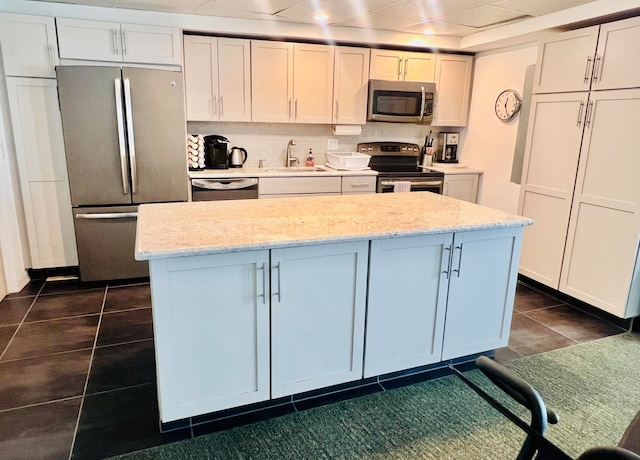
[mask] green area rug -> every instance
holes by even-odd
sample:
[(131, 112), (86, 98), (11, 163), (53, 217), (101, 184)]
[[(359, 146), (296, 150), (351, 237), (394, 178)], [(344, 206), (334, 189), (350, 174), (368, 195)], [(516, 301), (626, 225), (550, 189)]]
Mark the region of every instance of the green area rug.
[[(115, 457), (128, 460), (157, 459), (315, 459), (320, 458), (361, 459), (515, 459), (525, 435), (455, 376), (443, 378), (350, 400), (146, 450)], [(628, 333), (512, 361), (507, 366), (538, 389), (547, 405), (560, 413), (560, 424), (551, 426), (546, 436), (573, 458), (594, 445), (616, 445), (627, 426), (640, 409), (640, 334)], [(525, 414), (492, 386), (478, 370), (465, 374), (520, 414)]]

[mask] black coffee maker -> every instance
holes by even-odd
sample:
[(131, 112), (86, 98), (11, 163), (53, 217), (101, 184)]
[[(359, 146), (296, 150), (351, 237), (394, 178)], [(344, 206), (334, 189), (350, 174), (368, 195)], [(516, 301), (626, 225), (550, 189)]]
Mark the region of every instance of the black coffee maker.
[(214, 169), (228, 169), (229, 166), (228, 161), (228, 145), (229, 141), (226, 137), (218, 135), (210, 135), (204, 137), (205, 168)]

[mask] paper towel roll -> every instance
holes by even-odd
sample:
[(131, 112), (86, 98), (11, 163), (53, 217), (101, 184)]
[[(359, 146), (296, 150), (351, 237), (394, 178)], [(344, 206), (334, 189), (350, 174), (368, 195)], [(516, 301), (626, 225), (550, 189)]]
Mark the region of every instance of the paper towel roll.
[(362, 130), (362, 126), (358, 125), (333, 125), (333, 135), (361, 135)]

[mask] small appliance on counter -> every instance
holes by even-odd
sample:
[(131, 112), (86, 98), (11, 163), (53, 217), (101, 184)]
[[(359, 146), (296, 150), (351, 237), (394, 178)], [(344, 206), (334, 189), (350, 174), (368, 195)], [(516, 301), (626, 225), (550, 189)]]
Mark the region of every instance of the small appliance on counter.
[(459, 133), (455, 132), (441, 132), (438, 135), (437, 149), (436, 147), (434, 161), (441, 163), (458, 163), (458, 157), (457, 150), (459, 142)]
[(228, 145), (229, 141), (226, 137), (218, 135), (210, 135), (204, 137), (204, 142), (205, 164), (206, 168), (215, 169), (229, 169), (228, 152)]
[(247, 160), (248, 155), (246, 149), (239, 147), (235, 146), (230, 149), (228, 156), (229, 166), (231, 168), (241, 168)]

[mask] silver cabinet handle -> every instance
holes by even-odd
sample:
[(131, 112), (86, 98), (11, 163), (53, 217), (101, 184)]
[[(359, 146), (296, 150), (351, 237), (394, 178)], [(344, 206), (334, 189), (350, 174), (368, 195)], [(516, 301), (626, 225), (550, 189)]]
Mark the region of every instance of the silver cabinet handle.
[(137, 172), (136, 157), (135, 144), (133, 119), (131, 99), (130, 80), (128, 79), (124, 79), (124, 89), (125, 111), (127, 132), (129, 147), (129, 159), (131, 171), (131, 187), (132, 193), (136, 194), (137, 182)]
[(336, 100), (335, 105), (335, 114), (334, 118), (335, 122), (338, 122), (339, 112), (339, 102), (340, 101)]
[(584, 107), (584, 103), (582, 100), (580, 103), (578, 117), (577, 121), (577, 125), (578, 127), (581, 125), (582, 113)]
[(401, 68), (402, 58), (400, 57), (398, 57), (397, 72), (397, 76), (398, 80), (401, 80)]
[(118, 33), (116, 29), (114, 27), (113, 32), (113, 36), (114, 52), (116, 55), (120, 54), (118, 43), (119, 38), (118, 37)]
[(591, 118), (593, 110), (593, 101), (590, 101), (587, 106), (586, 117), (585, 123), (585, 127), (589, 127), (591, 122)]
[(53, 45), (49, 44), (51, 45), (48, 45), (49, 56), (51, 67), (53, 70), (55, 67), (55, 57)]
[(288, 103), (288, 118), (291, 119), (291, 102), (292, 102), (291, 98), (289, 98)]
[(262, 297), (262, 303), (266, 305), (266, 291), (267, 287), (266, 272), (266, 263), (263, 263), (261, 267), (257, 267), (257, 270), (262, 270), (262, 274), (263, 290), (262, 294), (258, 294), (257, 296), (258, 298)]
[(218, 114), (218, 96), (216, 95), (214, 95), (213, 104), (213, 114), (216, 115)]
[(589, 78), (589, 71), (591, 66), (590, 65), (592, 60), (591, 56), (588, 56), (585, 68), (584, 79), (584, 81), (582, 81), (586, 84), (588, 82)]
[(450, 272), (449, 270), (451, 263), (451, 245), (447, 247), (442, 248), (444, 249), (442, 250), (447, 251), (449, 252), (449, 254), (447, 258), (447, 264), (446, 268), (448, 269), (442, 271), (441, 273), (446, 275), (446, 276), (448, 280), (450, 276)]
[(459, 250), (459, 256), (458, 261), (457, 268), (452, 270), (452, 272), (456, 272), (456, 274), (458, 278), (460, 277), (461, 265), (462, 254), (463, 244), (461, 243), (460, 245), (455, 247), (454, 250), (456, 249)]
[(594, 83), (598, 81), (598, 73), (600, 70), (601, 56), (596, 56), (596, 58), (594, 62), (592, 77), (592, 82)]
[(133, 218), (137, 218), (138, 212), (124, 212), (122, 213), (90, 213), (76, 214), (75, 217), (77, 219), (118, 219)]
[(406, 80), (407, 75), (408, 71), (408, 58), (405, 58), (404, 63), (405, 61), (404, 70), (404, 75), (403, 79)]
[(122, 30), (122, 43), (123, 55), (126, 54), (127, 54), (127, 42), (126, 31), (124, 30)]
[(296, 97), (294, 104), (294, 121), (297, 120), (298, 104), (298, 100)]
[(279, 261), (276, 266), (272, 268), (278, 270), (277, 285), (277, 292), (273, 293), (272, 292), (272, 297), (276, 295), (278, 296), (278, 302), (281, 302), (281, 269), (281, 264)]
[(118, 132), (119, 152), (121, 169), (123, 192), (125, 195), (129, 193), (129, 179), (127, 167), (126, 151), (126, 147), (124, 129), (123, 109), (122, 98), (122, 84), (121, 79), (114, 79), (115, 93), (117, 126)]
[(220, 109), (220, 116), (222, 116), (224, 112), (223, 100), (223, 96), (222, 95), (219, 97)]
[(350, 185), (350, 188), (364, 188), (369, 187), (369, 184), (367, 183), (354, 183)]

